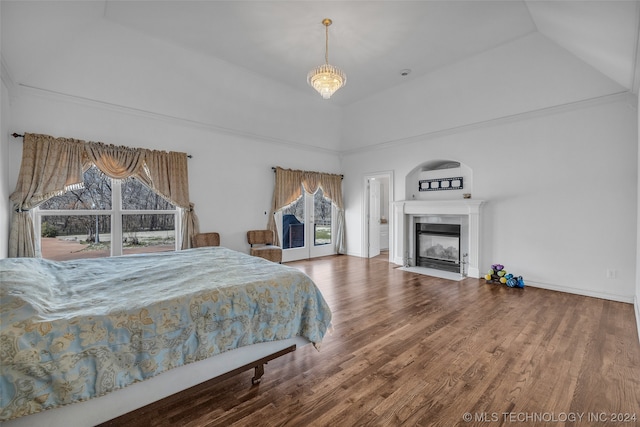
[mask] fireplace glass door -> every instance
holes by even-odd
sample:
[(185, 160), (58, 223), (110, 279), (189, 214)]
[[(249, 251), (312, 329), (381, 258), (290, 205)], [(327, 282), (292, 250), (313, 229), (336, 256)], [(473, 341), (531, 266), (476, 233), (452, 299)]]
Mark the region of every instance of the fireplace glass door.
[(420, 266), (454, 272), (460, 272), (460, 225), (454, 224), (442, 224), (418, 223), (416, 226), (416, 233), (415, 237), (416, 245), (416, 266)]

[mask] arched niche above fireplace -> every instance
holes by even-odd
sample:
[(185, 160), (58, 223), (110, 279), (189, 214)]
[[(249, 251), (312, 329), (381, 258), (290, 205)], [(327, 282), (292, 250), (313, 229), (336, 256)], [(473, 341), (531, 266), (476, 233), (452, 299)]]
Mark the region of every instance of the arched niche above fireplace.
[(450, 159), (433, 159), (422, 163), (417, 166), (407, 174), (405, 188), (405, 200), (451, 200), (462, 199), (466, 193), (472, 195), (473, 185), (473, 176), (472, 169), (466, 165), (456, 160)]

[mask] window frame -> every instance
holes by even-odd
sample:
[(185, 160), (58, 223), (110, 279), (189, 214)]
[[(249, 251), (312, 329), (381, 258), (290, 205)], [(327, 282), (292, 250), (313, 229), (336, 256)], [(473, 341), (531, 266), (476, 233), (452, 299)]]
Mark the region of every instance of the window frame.
[(93, 216), (98, 215), (110, 215), (110, 228), (111, 232), (110, 257), (123, 255), (123, 240), (124, 236), (122, 228), (122, 215), (164, 214), (173, 214), (175, 227), (175, 251), (181, 250), (182, 229), (182, 223), (181, 219), (183, 209), (173, 204), (174, 209), (154, 210), (142, 210), (124, 209), (122, 206), (122, 180), (104, 177), (111, 180), (111, 209), (41, 209), (37, 207), (31, 210), (33, 214), (32, 218), (34, 225), (34, 230), (36, 238), (36, 253), (38, 257), (42, 257), (41, 243), (42, 235), (42, 229), (41, 225), (43, 216), (73, 216), (89, 215)]

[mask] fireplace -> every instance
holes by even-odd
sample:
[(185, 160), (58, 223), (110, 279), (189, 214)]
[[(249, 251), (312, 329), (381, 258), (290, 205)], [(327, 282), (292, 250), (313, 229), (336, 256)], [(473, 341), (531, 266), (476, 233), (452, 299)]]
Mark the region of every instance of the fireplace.
[[(460, 238), (459, 249), (463, 258), (466, 276), (478, 278), (485, 276), (480, 270), (481, 261), (480, 244), (481, 206), (486, 202), (475, 199), (459, 199), (457, 200), (436, 200), (432, 201), (420, 200), (409, 200), (394, 202), (393, 206), (392, 227), (392, 237), (390, 251), (391, 260), (396, 264), (414, 266), (419, 265), (416, 253), (416, 234), (417, 224), (460, 225)], [(460, 264), (454, 272), (461, 272)]]
[(457, 224), (447, 224), (417, 223), (416, 226), (415, 242), (416, 266), (427, 267), (452, 272), (460, 272), (460, 246), (461, 226)]

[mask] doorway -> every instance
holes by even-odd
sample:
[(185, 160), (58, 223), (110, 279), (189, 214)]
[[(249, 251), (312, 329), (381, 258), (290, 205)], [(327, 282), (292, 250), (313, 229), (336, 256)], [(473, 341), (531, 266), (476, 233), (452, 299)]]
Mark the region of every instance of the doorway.
[(295, 202), (277, 212), (275, 219), (278, 226), (283, 253), (283, 262), (305, 259), (335, 254), (335, 208), (331, 201), (325, 197), (322, 188), (318, 188), (315, 194), (308, 194), (303, 189), (302, 194)]
[(364, 176), (363, 230), (362, 251), (365, 257), (370, 258), (375, 257), (388, 252), (391, 239), (391, 235), (390, 231), (392, 228), (390, 223), (392, 216), (390, 210), (390, 204), (394, 200), (393, 191), (393, 173), (390, 171), (369, 174)]

